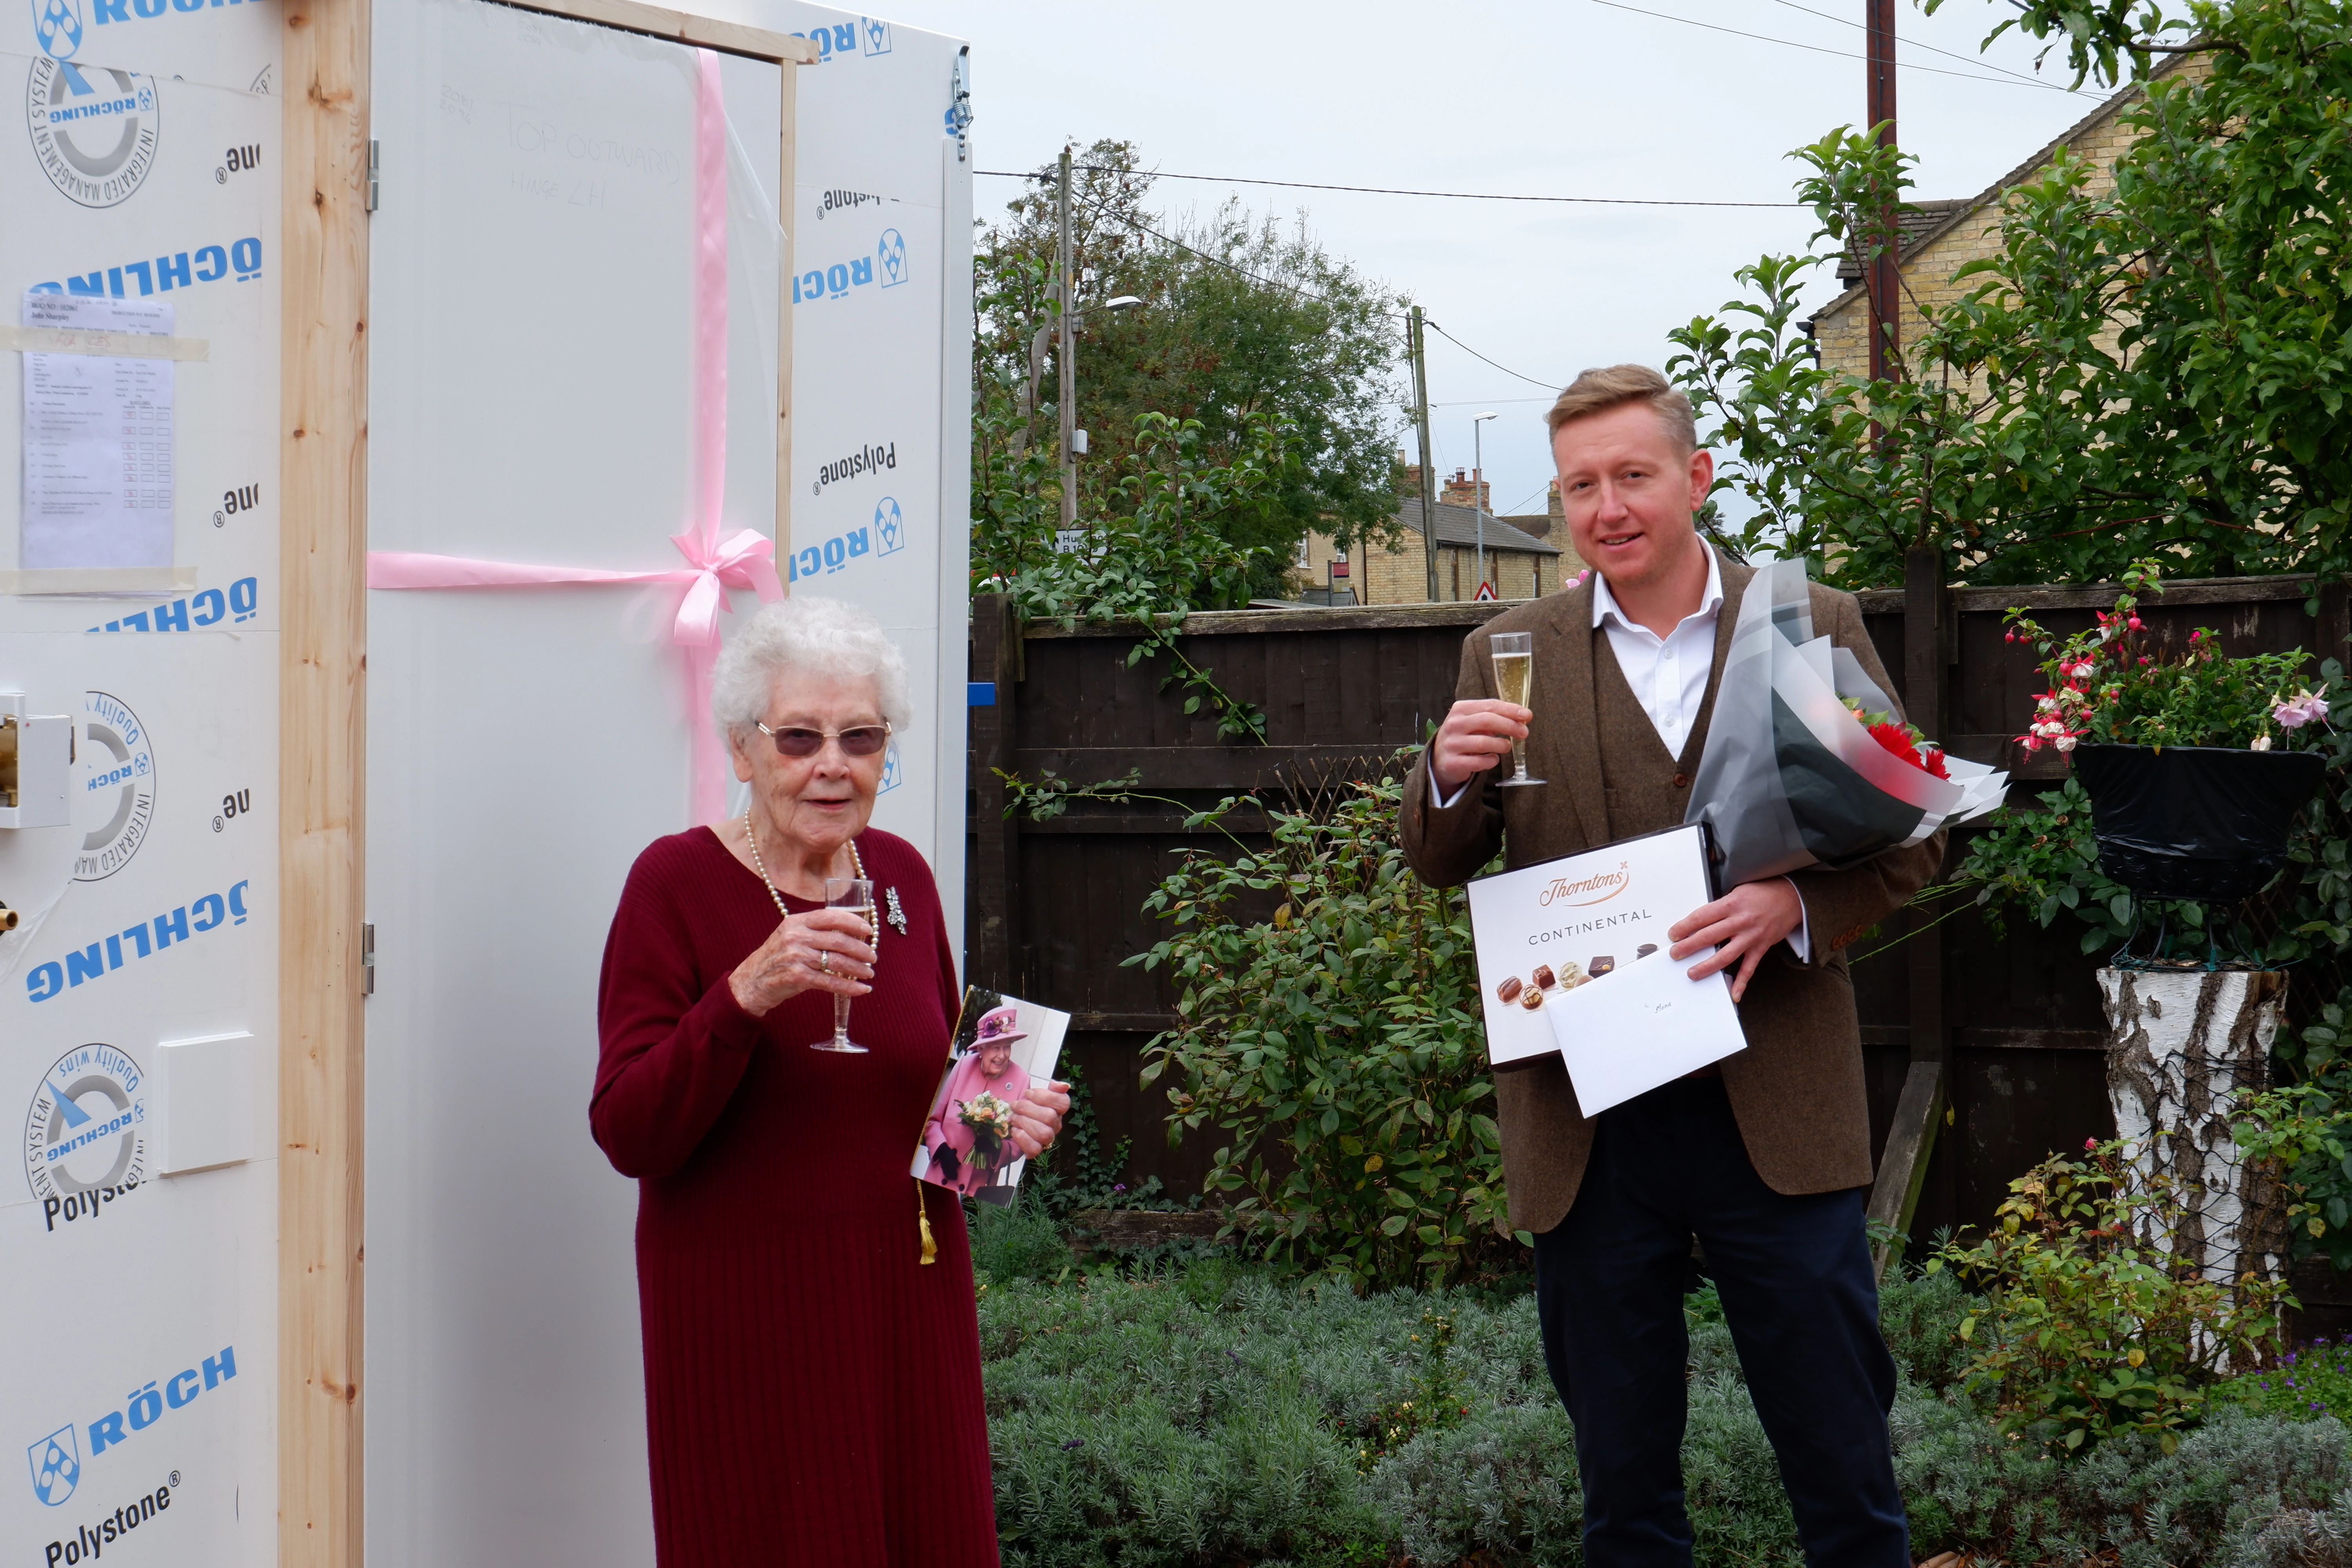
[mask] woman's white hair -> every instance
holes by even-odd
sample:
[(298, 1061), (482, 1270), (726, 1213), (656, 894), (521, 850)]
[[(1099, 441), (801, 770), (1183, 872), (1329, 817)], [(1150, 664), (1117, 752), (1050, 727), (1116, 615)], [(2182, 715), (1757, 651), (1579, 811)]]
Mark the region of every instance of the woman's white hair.
[(845, 602), (797, 595), (761, 606), (724, 646), (714, 665), (711, 710), (722, 735), (747, 731), (764, 719), (778, 679), (809, 676), (876, 680), (882, 716), (895, 728), (905, 729), (910, 718), (907, 665), (899, 649), (870, 613)]

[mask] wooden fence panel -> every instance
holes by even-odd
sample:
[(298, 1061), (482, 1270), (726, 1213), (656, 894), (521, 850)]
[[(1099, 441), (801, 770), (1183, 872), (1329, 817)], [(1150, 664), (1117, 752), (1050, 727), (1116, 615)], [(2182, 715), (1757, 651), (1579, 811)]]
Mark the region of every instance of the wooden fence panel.
[[(1189, 713), (1165, 658), (1127, 662), (1139, 639), (1131, 629), (1032, 627), (1016, 639), (994, 598), (976, 601), (972, 680), (996, 683), (998, 705), (973, 708), (970, 977), (1075, 1013), (1069, 1052), (1092, 1083), (1107, 1141), (1129, 1141), (1129, 1180), (1156, 1176), (1179, 1195), (1196, 1190), (1214, 1137), (1168, 1148), (1161, 1090), (1136, 1086), (1139, 1050), (1173, 1012), (1167, 978), (1121, 964), (1163, 934), (1140, 904), (1184, 850), (1230, 847), (1222, 836), (1182, 827), (1184, 812), (1253, 790), (1276, 805), (1376, 775), (1391, 752), (1418, 743), (1451, 704), (1463, 635), (1509, 605), (1476, 605), (1193, 615), (1180, 645), (1188, 658), (1267, 716), (1266, 745), (1234, 745), (1206, 712)], [(1949, 1117), (1937, 1142), (1913, 1235), (1988, 1221), (2009, 1180), (2051, 1152), (2113, 1133), (2104, 1085), (2104, 1025), (2090, 958), (2070, 920), (2045, 930), (2014, 916), (2001, 932), (1971, 910), (1901, 946), (1918, 917), (1903, 913), (1855, 947), (1854, 976), (1876, 1139), (1884, 1141), (1911, 1060), (1946, 1059)], [(2023, 758), (2011, 744), (2039, 685), (2032, 648), (2004, 640), (2004, 611), (2020, 605), (2061, 636), (2090, 626), (2113, 587), (1944, 589), (1932, 647), (1909, 648), (1903, 590), (1861, 595), (1867, 630), (1894, 682), (1943, 658), (1944, 735), (1958, 754), (2012, 768), (2015, 801), (2056, 787), (2064, 767), (2054, 752)], [(2211, 626), (2231, 654), (2303, 647), (2345, 655), (2348, 615), (2341, 585), (2316, 590), (2310, 577), (2179, 582), (2140, 613), (2166, 647), (2184, 646), (2191, 628)], [(1088, 784), (1137, 773), (1143, 800), (1077, 803), (1047, 823), (1003, 817), (1009, 797), (991, 770)], [(1231, 823), (1244, 844), (1263, 845), (1262, 820), (1248, 813)], [(1948, 856), (1948, 869), (1966, 856), (1965, 837)]]

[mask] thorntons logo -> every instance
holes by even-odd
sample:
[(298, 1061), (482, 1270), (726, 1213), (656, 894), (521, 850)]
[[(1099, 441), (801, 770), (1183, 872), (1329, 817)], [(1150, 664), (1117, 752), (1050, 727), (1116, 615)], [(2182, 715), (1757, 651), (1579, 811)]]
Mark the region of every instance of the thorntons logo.
[(1538, 897), (1538, 906), (1549, 908), (1557, 902), (1565, 907), (1582, 907), (1606, 901), (1623, 892), (1630, 886), (1631, 879), (1623, 860), (1616, 870), (1601, 872), (1578, 879), (1556, 878), (1544, 889)]

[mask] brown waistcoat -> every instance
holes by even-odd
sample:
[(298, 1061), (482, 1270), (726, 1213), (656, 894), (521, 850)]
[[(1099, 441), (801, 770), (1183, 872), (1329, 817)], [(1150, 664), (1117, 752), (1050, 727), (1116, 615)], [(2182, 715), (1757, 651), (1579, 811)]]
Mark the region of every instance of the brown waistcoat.
[[(1399, 828), (1408, 862), (1432, 885), (1455, 886), (1481, 869), (1500, 847), (1509, 867), (1546, 860), (1683, 821), (1740, 599), (1752, 571), (1727, 560), (1720, 563), (1724, 592), (1707, 694), (1681, 758), (1670, 757), (1591, 619), (1592, 590), (1584, 584), (1504, 614), (1465, 639), (1457, 699), (1494, 697), (1487, 638), (1499, 630), (1536, 634), (1529, 768), (1547, 786), (1501, 791), (1494, 770), (1444, 811), (1433, 808), (1425, 759), (1408, 780)], [(1872, 1159), (1858, 1024), (1843, 949), (1903, 905), (1941, 863), (1942, 835), (1844, 871), (1813, 867), (1794, 874), (1811, 936), (1810, 963), (1777, 943), (1753, 975), (1739, 1010), (1748, 1047), (1722, 1062), (1723, 1077), (1748, 1156), (1765, 1183), (1786, 1194), (1830, 1191), (1869, 1183)], [(1496, 1076), (1496, 1091), (1512, 1226), (1533, 1233), (1552, 1229), (1572, 1205), (1591, 1145), (1594, 1123), (1581, 1113), (1563, 1064), (1555, 1057)], [(1811, 607), (1815, 628), (1853, 651), (1882, 689), (1894, 689), (1869, 642), (1853, 596), (1815, 585)]]

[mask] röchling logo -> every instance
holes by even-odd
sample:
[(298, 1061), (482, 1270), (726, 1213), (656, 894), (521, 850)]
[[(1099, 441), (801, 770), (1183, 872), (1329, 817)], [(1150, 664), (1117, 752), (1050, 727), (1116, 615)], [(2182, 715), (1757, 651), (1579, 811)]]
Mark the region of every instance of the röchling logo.
[[(87, 1425), (92, 1460), (162, 1419), (168, 1411), (177, 1411), (238, 1375), (233, 1344), (201, 1361), (166, 1379), (152, 1380), (125, 1396), (125, 1406)], [(28, 1447), (35, 1496), (47, 1506), (61, 1505), (76, 1490), (82, 1468), (77, 1428), (69, 1424)], [(73, 1563), (101, 1557), (103, 1544), (169, 1506), (169, 1499), (161, 1491), (152, 1494), (152, 1506), (128, 1507), (78, 1539), (79, 1545), (52, 1544), (47, 1563)], [(176, 1469), (169, 1477), (168, 1487), (178, 1488), (182, 1479)]]
[(892, 44), (890, 24), (874, 17), (861, 17), (857, 23), (824, 24), (806, 33), (795, 33), (791, 36), (806, 38), (817, 46), (820, 65), (837, 57), (848, 58), (861, 53), (870, 58), (891, 53)]
[(80, 68), (67, 59), (45, 57), (35, 61), (28, 79), (26, 115), (34, 153), (52, 184), (71, 200), (87, 207), (104, 208), (121, 204), (140, 188), (155, 163), (161, 121), (153, 78), (114, 68)]
[(129, 297), (127, 286), (135, 282), (140, 298), (234, 276), (236, 281), (257, 280), (261, 275), (262, 249), (259, 238), (248, 236), (228, 246), (208, 245), (192, 251), (178, 251), (93, 269), (86, 275), (68, 275), (63, 282), (49, 280), (30, 286), (30, 291), (120, 299)]
[(37, 1499), (46, 1506), (59, 1506), (72, 1495), (79, 1478), (81, 1467), (76, 1428), (69, 1424), (30, 1446), (27, 1452), (32, 1470), (33, 1487)]
[(48, 1069), (36, 1093), (25, 1129), (24, 1153), (28, 1183), (42, 1208), (46, 1231), (99, 1214), (102, 1205), (138, 1188), (144, 1180), (146, 1105), (143, 1075), (130, 1056), (108, 1044), (93, 1043), (70, 1049)]
[(44, 55), (58, 60), (68, 59), (76, 53), (84, 35), (84, 24), (80, 0), (33, 0), (36, 41)]
[(887, 555), (898, 552), (906, 543), (906, 527), (902, 510), (895, 499), (885, 495), (877, 504), (871, 525), (851, 529), (819, 544), (806, 547), (783, 557), (789, 582), (840, 573), (855, 559), (869, 555)]
[(909, 280), (911, 268), (906, 240), (896, 227), (883, 230), (873, 255), (859, 257), (824, 268), (814, 268), (793, 277), (793, 304), (845, 297), (856, 290), (877, 281), (877, 270), (881, 288), (891, 289)]
[(153, 817), (155, 771), (149, 734), (140, 718), (120, 699), (101, 690), (86, 691), (75, 819), (85, 834), (76, 862), (75, 880), (99, 881), (120, 870), (136, 853)]

